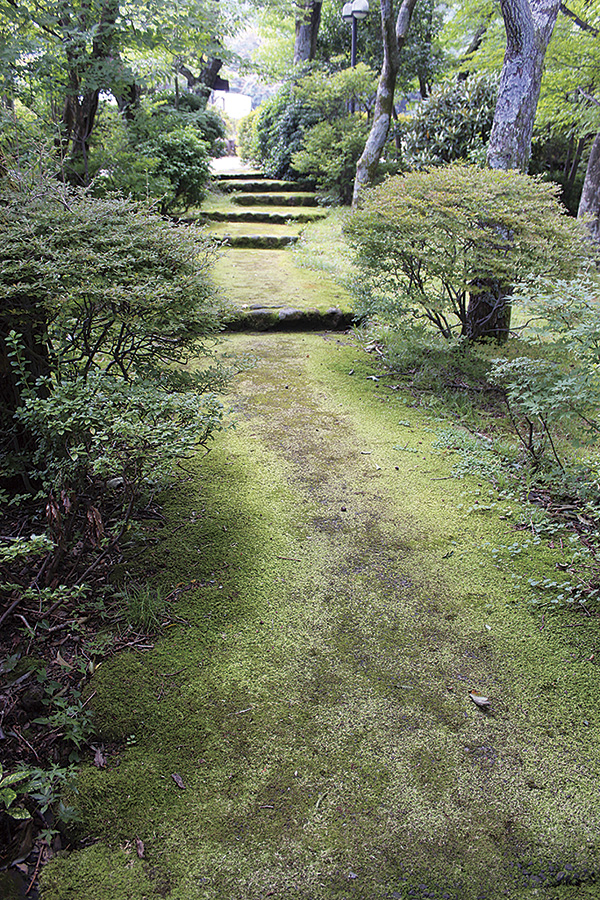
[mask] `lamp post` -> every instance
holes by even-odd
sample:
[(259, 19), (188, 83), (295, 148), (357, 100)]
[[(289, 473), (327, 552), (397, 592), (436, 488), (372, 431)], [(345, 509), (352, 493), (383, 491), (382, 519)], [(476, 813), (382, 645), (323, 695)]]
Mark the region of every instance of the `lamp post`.
[(358, 21), (363, 19), (367, 16), (369, 9), (369, 5), (368, 0), (352, 0), (352, 2), (346, 2), (343, 7), (342, 12), (342, 17), (345, 22), (352, 24), (351, 65), (353, 69), (356, 65), (357, 37), (357, 31)]

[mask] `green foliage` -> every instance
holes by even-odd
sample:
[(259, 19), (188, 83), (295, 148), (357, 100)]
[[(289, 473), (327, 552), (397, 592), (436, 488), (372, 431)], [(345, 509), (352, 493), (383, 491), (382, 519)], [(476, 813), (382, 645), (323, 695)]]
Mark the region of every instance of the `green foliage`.
[(18, 820), (31, 818), (30, 813), (25, 809), (21, 807), (13, 805), (18, 798), (18, 793), (15, 789), (15, 786), (20, 783), (22, 789), (24, 780), (28, 777), (26, 772), (22, 771), (4, 775), (2, 764), (0, 762), (0, 802), (4, 807), (5, 810), (11, 818)]
[(305, 132), (320, 120), (319, 112), (298, 95), (293, 84), (287, 81), (274, 96), (259, 107), (256, 120), (256, 162), (260, 164), (266, 174), (274, 178), (294, 179), (299, 174), (293, 165), (292, 158), (295, 152), (301, 149)]
[(414, 115), (409, 118), (404, 128), (404, 161), (409, 167), (418, 169), (445, 164), (461, 159), (480, 164), (485, 164), (485, 152), (493, 121), (497, 90), (497, 80), (494, 76), (471, 75), (467, 78), (435, 86), (429, 96), (418, 104)]
[[(75, 773), (73, 766), (65, 767), (55, 764), (46, 769), (35, 767), (22, 767), (9, 774), (4, 774), (1, 762), (0, 765), (0, 802), (4, 807), (4, 811), (15, 820), (32, 819), (28, 806), (35, 807), (43, 817), (51, 809), (57, 823), (68, 824), (77, 820), (77, 814), (74, 808), (68, 805), (61, 799), (61, 795), (67, 788), (72, 790)], [(48, 841), (57, 832), (55, 828), (46, 828), (39, 836)]]
[(307, 132), (302, 150), (294, 154), (292, 161), (294, 168), (300, 173), (315, 179), (318, 187), (324, 194), (327, 199), (348, 204), (352, 198), (353, 182), (356, 170), (356, 164), (362, 152), (369, 130), (369, 125), (366, 119), (357, 115), (318, 123)]
[(195, 95), (183, 93), (179, 99), (179, 109), (175, 108), (173, 98), (169, 95), (151, 103), (143, 102), (129, 123), (114, 107), (106, 105), (101, 112), (90, 159), (90, 170), (94, 179), (93, 191), (96, 196), (104, 196), (110, 192), (118, 191), (135, 199), (157, 199), (162, 212), (166, 213), (177, 207), (185, 208), (202, 202), (210, 175), (209, 158), (222, 154), (225, 126), (221, 118), (213, 111), (195, 107), (205, 101)]
[(212, 434), (221, 428), (223, 407), (214, 394), (205, 394), (200, 399), (195, 392), (174, 392), (158, 381), (135, 378), (127, 382), (121, 377), (101, 372), (91, 372), (85, 380), (80, 376), (59, 381), (46, 396), (33, 390), (16, 412), (16, 418), (33, 438), (35, 449), (31, 452), (30, 475), (42, 483), (46, 491), (69, 490), (82, 491), (92, 481), (115, 484), (114, 490), (126, 501), (153, 486), (163, 486), (173, 476), (178, 459), (190, 456), (198, 446), (206, 444)]
[[(376, 76), (366, 65), (360, 64), (353, 69), (342, 70), (332, 76), (322, 71), (314, 72), (299, 83), (298, 94), (311, 107), (320, 113), (322, 120), (308, 129), (305, 134), (302, 149), (293, 155), (292, 164), (297, 171), (315, 179), (319, 188), (332, 199), (348, 203), (351, 199), (357, 160), (362, 152), (370, 127), (368, 119), (358, 111), (372, 101), (376, 88)], [(349, 115), (348, 110), (351, 104), (356, 106), (356, 114)]]
[(364, 313), (395, 323), (412, 317), (426, 320), (448, 337), (457, 333), (468, 333), (468, 307), (471, 296), (477, 296), (484, 281), (512, 284), (532, 272), (558, 276), (574, 274), (591, 250), (578, 223), (568, 218), (557, 200), (557, 188), (515, 171), (485, 170), (470, 166), (453, 165), (393, 178), (364, 194), (362, 205), (348, 220), (344, 230), (355, 250), (359, 273), (356, 291)]
[[(120, 199), (95, 200), (52, 184), (30, 191), (22, 187), (6, 193), (0, 209), (0, 249), (2, 290), (8, 301), (0, 315), (0, 340), (10, 368), (1, 383), (3, 438), (0, 472), (6, 478), (19, 474), (28, 493), (51, 500), (51, 539), (59, 557), (82, 535), (94, 549), (109, 545), (122, 534), (134, 504), (149, 488), (166, 484), (179, 462), (221, 427), (222, 406), (213, 393), (226, 382), (226, 370), (210, 363), (211, 345), (218, 333), (221, 311), (210, 281), (210, 267), (215, 255), (214, 244), (193, 228), (176, 226), (151, 214), (145, 207)], [(102, 510), (106, 502), (123, 513), (105, 527)], [(188, 361), (204, 357), (210, 361), (195, 374), (186, 370)]]
[(205, 188), (210, 176), (208, 145), (199, 138), (191, 126), (158, 135), (154, 144), (148, 147), (149, 152), (159, 158), (156, 175), (167, 178), (171, 188), (170, 195), (162, 201), (161, 206), (163, 213), (170, 210), (177, 204), (183, 205), (186, 210), (191, 205), (199, 206), (205, 195)]
[(259, 161), (259, 150), (257, 130), (257, 122), (258, 110), (254, 110), (239, 121), (237, 135), (238, 151), (241, 158), (246, 161)]
[[(424, 94), (428, 92), (436, 76), (444, 66), (445, 55), (439, 40), (439, 35), (443, 20), (442, 8), (432, 0), (424, 0), (415, 6), (407, 39), (400, 55), (400, 64), (397, 79), (397, 92), (407, 92), (416, 89), (423, 90)], [(316, 60), (334, 70), (343, 69), (350, 67), (351, 28), (341, 17), (339, 4), (330, 0), (323, 3)], [(383, 57), (381, 34), (381, 19), (378, 7), (372, 5), (368, 15), (359, 25), (357, 35), (357, 59), (374, 70), (380, 71)]]
[(161, 623), (165, 605), (165, 593), (160, 588), (147, 584), (140, 585), (131, 583), (126, 586), (121, 595), (124, 602), (125, 615), (130, 624), (134, 627), (141, 627), (147, 631), (155, 630)]
[(496, 360), (492, 367), (492, 377), (504, 388), (514, 429), (536, 468), (541, 466), (545, 455), (549, 453), (558, 469), (565, 475), (565, 467), (557, 445), (557, 432), (569, 432), (572, 445), (580, 445), (596, 440), (600, 427), (598, 416), (600, 405), (600, 340), (598, 332), (598, 281), (591, 278), (581, 278), (570, 282), (562, 280), (553, 283), (545, 279), (534, 280), (520, 286), (514, 294), (529, 316), (524, 348), (529, 354), (509, 359)]
[(295, 94), (310, 107), (319, 112), (322, 117), (329, 119), (347, 115), (350, 104), (353, 103), (356, 111), (368, 109), (373, 102), (377, 84), (377, 74), (363, 63), (359, 63), (353, 68), (348, 68), (332, 74), (327, 69), (317, 69), (298, 80)]
[(80, 692), (76, 690), (71, 690), (68, 697), (57, 695), (49, 696), (45, 702), (51, 707), (48, 715), (42, 716), (32, 720), (37, 724), (45, 726), (56, 731), (63, 741), (70, 746), (68, 761), (71, 765), (78, 763), (81, 758), (81, 752), (95, 732), (90, 711), (86, 709)]
[(176, 226), (148, 212), (146, 207), (121, 199), (92, 200), (84, 194), (67, 192), (52, 183), (34, 190), (17, 188), (5, 192), (0, 209), (0, 285), (7, 302), (1, 318), (5, 341), (11, 330), (19, 334), (33, 314), (39, 319), (51, 365), (58, 378), (80, 374), (85, 377), (94, 369), (125, 376), (157, 371), (183, 364), (203, 351), (206, 338), (219, 330), (219, 307), (208, 275), (215, 256), (215, 245), (194, 228)]

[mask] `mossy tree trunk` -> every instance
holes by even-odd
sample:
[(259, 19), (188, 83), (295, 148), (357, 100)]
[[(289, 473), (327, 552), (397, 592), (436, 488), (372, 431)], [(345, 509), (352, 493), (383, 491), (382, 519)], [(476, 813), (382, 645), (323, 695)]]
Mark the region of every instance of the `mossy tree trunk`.
[(392, 117), (396, 80), (400, 62), (400, 51), (405, 42), (416, 0), (403, 0), (395, 25), (393, 17), (393, 0), (380, 0), (384, 57), (377, 92), (372, 126), (363, 152), (357, 164), (352, 205), (356, 207), (362, 189), (373, 183), (389, 130)]
[[(531, 151), (531, 141), (540, 90), (545, 53), (555, 25), (561, 0), (500, 0), (507, 38), (507, 42), (493, 124), (487, 154), (488, 166), (499, 169), (517, 169), (527, 173)], [(506, 299), (511, 289), (489, 281), (491, 288), (483, 281), (484, 289), (471, 294), (467, 315), (467, 335), (471, 340), (490, 338), (501, 342), (507, 339), (510, 326), (511, 308)]]
[(507, 169), (514, 168), (526, 172), (529, 164), (533, 128), (540, 91), (545, 53), (555, 25), (561, 0), (500, 0), (506, 31), (507, 43), (501, 76), (494, 119), (487, 156), (488, 165), (493, 168)]

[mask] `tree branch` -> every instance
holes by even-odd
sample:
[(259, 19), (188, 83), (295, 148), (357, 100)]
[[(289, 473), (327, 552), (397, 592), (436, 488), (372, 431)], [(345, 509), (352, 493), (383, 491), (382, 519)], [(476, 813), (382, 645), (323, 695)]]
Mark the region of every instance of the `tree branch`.
[(574, 21), (579, 28), (591, 34), (596, 37), (600, 36), (600, 31), (596, 28), (580, 18), (578, 15), (571, 10), (563, 3), (561, 3), (559, 9), (562, 14)]

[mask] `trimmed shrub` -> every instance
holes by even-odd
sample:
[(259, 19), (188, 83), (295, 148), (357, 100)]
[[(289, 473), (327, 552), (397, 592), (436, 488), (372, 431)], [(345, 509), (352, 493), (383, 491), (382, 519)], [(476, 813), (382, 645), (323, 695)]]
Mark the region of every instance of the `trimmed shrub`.
[(364, 193), (361, 207), (350, 216), (344, 230), (355, 250), (359, 273), (357, 292), (363, 313), (393, 323), (408, 318), (424, 319), (448, 338), (459, 333), (466, 337), (477, 336), (475, 325), (485, 325), (482, 316), (494, 313), (493, 303), (506, 304), (507, 287), (533, 273), (552, 277), (572, 277), (592, 252), (580, 223), (568, 217), (558, 199), (556, 186), (517, 172), (456, 165), (389, 178), (385, 183)]

